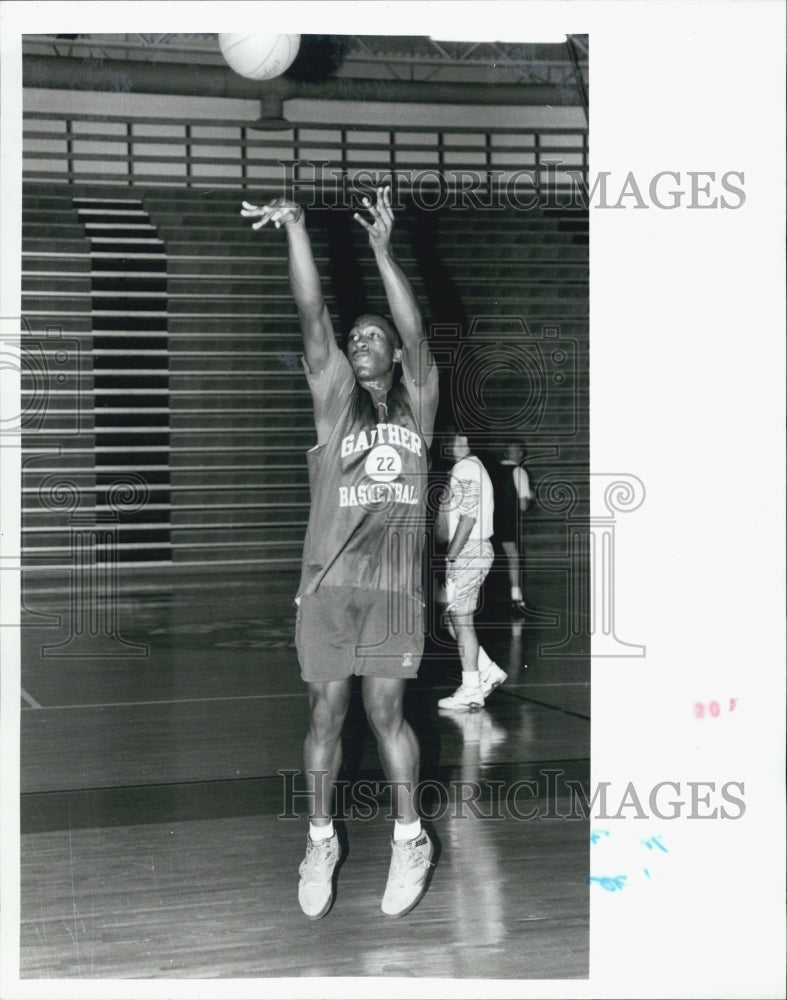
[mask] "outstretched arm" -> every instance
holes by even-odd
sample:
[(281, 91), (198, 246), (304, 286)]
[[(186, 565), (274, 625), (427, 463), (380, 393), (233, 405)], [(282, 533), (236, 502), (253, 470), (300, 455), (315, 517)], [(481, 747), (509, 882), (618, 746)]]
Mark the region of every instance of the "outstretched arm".
[(371, 223), (355, 212), (354, 218), (368, 231), (369, 239), (384, 286), (391, 316), (402, 340), (402, 347), (405, 364), (418, 386), (425, 383), (431, 361), (421, 315), (410, 283), (393, 256), (390, 244), (393, 221), (390, 185), (377, 188), (377, 201), (375, 205), (368, 196), (363, 199), (363, 203), (373, 219)]
[(283, 225), (287, 234), (289, 255), (289, 277), (291, 290), (298, 312), (303, 337), (305, 361), (310, 371), (315, 374), (324, 368), (335, 345), (333, 326), (321, 292), (321, 285), (314, 258), (302, 208), (293, 202), (279, 197), (261, 208), (243, 201), (241, 215), (246, 218), (258, 218), (251, 228), (256, 230), (272, 221), (277, 229)]
[(518, 465), (513, 468), (513, 476), (518, 498), (519, 508), (521, 513), (525, 513), (532, 499), (532, 494), (529, 483), (529, 479), (524, 468)]

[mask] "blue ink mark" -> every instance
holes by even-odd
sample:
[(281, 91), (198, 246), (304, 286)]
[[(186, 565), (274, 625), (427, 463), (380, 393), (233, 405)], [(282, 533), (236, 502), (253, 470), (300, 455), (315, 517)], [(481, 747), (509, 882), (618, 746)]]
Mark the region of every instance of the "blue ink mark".
[(598, 843), (602, 836), (610, 836), (609, 831), (605, 830), (601, 830), (597, 831), (591, 831), (590, 837), (591, 843), (595, 844)]
[(646, 846), (650, 850), (654, 849), (654, 845), (664, 853), (669, 853), (668, 849), (661, 844), (661, 835), (655, 835), (647, 840), (641, 840), (640, 842)]
[(599, 877), (589, 876), (589, 883), (596, 882), (605, 890), (611, 892), (624, 888), (627, 877), (626, 875), (620, 875), (613, 877)]
[(651, 878), (649, 871), (647, 868), (643, 869), (643, 870), (649, 879)]

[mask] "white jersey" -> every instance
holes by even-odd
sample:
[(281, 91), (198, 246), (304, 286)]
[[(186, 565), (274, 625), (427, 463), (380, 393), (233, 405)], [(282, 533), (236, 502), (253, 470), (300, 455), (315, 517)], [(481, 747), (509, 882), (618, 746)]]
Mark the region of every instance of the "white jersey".
[(482, 541), (491, 537), (493, 533), (494, 499), (492, 482), (482, 462), (474, 455), (468, 455), (457, 462), (451, 470), (448, 499), (445, 508), (448, 526), (449, 540), (454, 537), (461, 514), (475, 519), (468, 541)]
[[(514, 485), (519, 499), (532, 499), (532, 495), (530, 487), (529, 480), (526, 470), (520, 465), (511, 463)], [(501, 464), (508, 465), (507, 461)]]

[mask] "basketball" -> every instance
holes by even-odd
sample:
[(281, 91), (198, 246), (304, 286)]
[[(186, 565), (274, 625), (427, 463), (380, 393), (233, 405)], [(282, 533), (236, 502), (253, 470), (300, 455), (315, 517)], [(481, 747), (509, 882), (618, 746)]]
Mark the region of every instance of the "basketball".
[(264, 80), (275, 78), (287, 70), (294, 60), (298, 52), (300, 44), (300, 34), (258, 34), (220, 33), (218, 37), (221, 52), (226, 62), (238, 74), (249, 79)]

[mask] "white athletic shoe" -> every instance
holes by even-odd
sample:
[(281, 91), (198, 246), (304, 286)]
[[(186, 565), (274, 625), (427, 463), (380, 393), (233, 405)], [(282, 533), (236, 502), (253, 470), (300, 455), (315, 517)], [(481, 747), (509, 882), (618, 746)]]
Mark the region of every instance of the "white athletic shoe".
[(418, 836), (408, 841), (392, 841), (392, 855), (387, 883), (381, 906), (383, 913), (390, 917), (399, 917), (409, 912), (418, 903), (425, 890), (434, 846), (424, 830)]
[(508, 674), (495, 663), (491, 662), (486, 672), (481, 672), (481, 679), (482, 691), (485, 698), (489, 696), (494, 690), (502, 685), (508, 679)]
[(340, 857), (340, 849), (337, 835), (335, 831), (331, 838), (315, 842), (307, 835), (307, 847), (306, 854), (299, 868), (300, 881), (298, 892), (299, 903), (304, 914), (311, 919), (320, 919), (328, 913), (333, 901), (333, 874)]
[(484, 707), (484, 693), (481, 685), (470, 687), (463, 684), (451, 695), (438, 701), (438, 707), (444, 709), (451, 709), (461, 711), (474, 711)]

